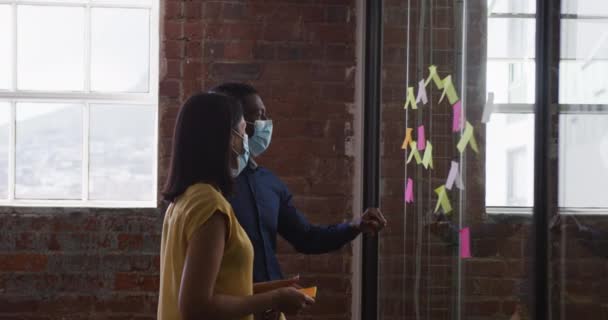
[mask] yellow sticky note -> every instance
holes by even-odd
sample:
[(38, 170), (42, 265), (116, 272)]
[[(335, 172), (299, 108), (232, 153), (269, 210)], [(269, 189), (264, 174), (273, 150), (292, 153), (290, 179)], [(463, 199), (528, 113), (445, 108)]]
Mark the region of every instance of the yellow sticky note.
[(451, 204), (450, 203), (449, 198), (444, 185), (442, 185), (434, 190), (437, 195), (438, 195), (438, 199), (436, 207), (435, 206), (435, 213), (439, 210), (440, 206), (445, 214), (449, 214), (452, 210)]
[(301, 292), (312, 298), (316, 298), (317, 292), (317, 287), (315, 286), (316, 287), (302, 288), (297, 290)]
[(410, 107), (411, 105), (412, 109), (416, 110), (417, 108), (416, 98), (414, 94), (414, 89), (413, 87), (409, 87), (407, 91), (407, 96), (406, 101), (404, 105), (404, 109), (407, 109), (409, 105)]
[(433, 164), (432, 153), (433, 147), (431, 143), (427, 139), (426, 146), (423, 158), (422, 163), (426, 170), (427, 169), (430, 167), (432, 170), (433, 168)]
[(433, 80), (438, 89), (443, 89), (443, 83), (437, 72), (437, 68), (435, 65), (431, 65), (430, 67), (429, 65), (429, 76), (426, 81), (425, 84), (426, 87), (430, 82), (432, 80)]
[(408, 165), (411, 161), (413, 157), (414, 159), (415, 157), (417, 165), (418, 163), (419, 165), (422, 161), (420, 154), (417, 147), (417, 143), (414, 141), (413, 140), (410, 144), (410, 154), (407, 160)]
[(451, 75), (449, 75), (443, 79), (443, 92), (439, 102), (442, 102), (447, 93), (449, 102), (453, 105), (457, 102), (458, 102), (459, 98), (453, 83)]
[(467, 145), (470, 143), (472, 149), (477, 153), (479, 152), (478, 147), (476, 140), (474, 136), (474, 129), (472, 125), (467, 120), (465, 127), (465, 129), (459, 142), (457, 145), (457, 148), (461, 154), (465, 150)]
[(401, 148), (405, 150), (412, 140), (412, 128), (407, 128), (406, 130), (406, 134)]

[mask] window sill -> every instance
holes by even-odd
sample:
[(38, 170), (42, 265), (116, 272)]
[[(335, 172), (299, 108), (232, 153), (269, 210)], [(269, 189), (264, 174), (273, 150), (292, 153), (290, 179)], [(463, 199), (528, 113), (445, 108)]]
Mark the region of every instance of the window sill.
[[(513, 216), (531, 216), (533, 212), (533, 207), (493, 207), (486, 207), (486, 214), (494, 216), (506, 215)], [(604, 215), (608, 216), (608, 208), (581, 208), (563, 207), (559, 209), (559, 213), (565, 215)]]

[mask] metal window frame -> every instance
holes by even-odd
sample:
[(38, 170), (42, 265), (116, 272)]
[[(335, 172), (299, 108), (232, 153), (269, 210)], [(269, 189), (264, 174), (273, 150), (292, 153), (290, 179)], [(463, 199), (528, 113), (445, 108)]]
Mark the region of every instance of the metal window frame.
[[(382, 1), (374, 0), (366, 0), (365, 25), (365, 45), (364, 96), (364, 113), (363, 128), (364, 132), (363, 163), (363, 208), (379, 206), (380, 160), (380, 133), (381, 83), (382, 54), (383, 42), (383, 10)], [(378, 236), (364, 235), (362, 249), (362, 291), (361, 319), (367, 320), (378, 319)]]
[[(48, 207), (151, 208), (157, 207), (158, 163), (158, 143), (154, 143), (152, 172), (153, 178), (152, 191), (153, 199), (144, 201), (100, 200), (89, 200), (89, 138), (90, 106), (101, 104), (145, 105), (153, 108), (154, 116), (154, 124), (158, 123), (159, 112), (158, 108), (159, 58), (160, 43), (159, 45), (160, 23), (159, 11), (160, 1), (156, 0), (67, 0), (63, 1), (21, 0), (0, 0), (0, 5), (11, 5), (12, 24), (11, 85), (8, 90), (0, 90), (0, 102), (8, 102), (10, 107), (8, 162), (8, 199), (0, 199), (0, 206), (29, 207)], [(22, 102), (55, 103), (72, 103), (82, 105), (83, 136), (82, 157), (82, 189), (81, 198), (76, 200), (29, 199), (16, 199), (15, 195), (16, 145), (16, 104)], [(84, 77), (83, 90), (74, 92), (64, 91), (22, 90), (17, 89), (18, 78), (17, 69), (17, 7), (23, 5), (61, 7), (80, 7), (84, 9)], [(93, 8), (131, 9), (148, 10), (149, 24), (149, 65), (148, 69), (149, 75), (148, 91), (133, 93), (111, 92), (96, 92), (91, 90), (91, 26), (92, 20), (91, 13)], [(155, 126), (153, 141), (159, 141), (159, 128)]]

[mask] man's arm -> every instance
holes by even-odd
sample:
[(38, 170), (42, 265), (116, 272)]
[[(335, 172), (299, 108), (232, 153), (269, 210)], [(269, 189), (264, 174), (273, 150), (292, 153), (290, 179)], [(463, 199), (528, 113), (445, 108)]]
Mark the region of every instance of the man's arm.
[(297, 210), (294, 206), (291, 193), (284, 187), (281, 198), (278, 221), (278, 233), (292, 245), (298, 252), (308, 254), (319, 254), (331, 252), (339, 249), (352, 240), (360, 233), (359, 229), (352, 223), (344, 223), (324, 226), (311, 224), (300, 211)]

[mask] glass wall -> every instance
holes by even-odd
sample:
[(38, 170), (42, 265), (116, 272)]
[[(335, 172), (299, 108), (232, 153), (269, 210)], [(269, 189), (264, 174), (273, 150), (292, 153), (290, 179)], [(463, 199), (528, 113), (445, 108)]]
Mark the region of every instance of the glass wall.
[[(608, 198), (604, 195), (608, 182), (608, 2), (601, 0), (562, 0), (549, 29), (553, 35), (549, 51), (556, 57), (543, 62), (537, 59), (536, 0), (440, 1), (384, 0), (381, 126), (381, 206), (390, 222), (379, 240), (378, 319), (534, 319), (535, 296), (533, 289), (535, 276), (548, 277), (549, 319), (600, 319), (608, 314), (608, 232)], [(550, 105), (549, 178), (545, 181), (534, 181), (536, 92), (538, 79), (550, 78), (546, 95)], [(549, 270), (544, 274), (534, 274), (534, 183), (548, 190)], [(535, 75), (537, 63), (545, 63), (549, 75)]]

